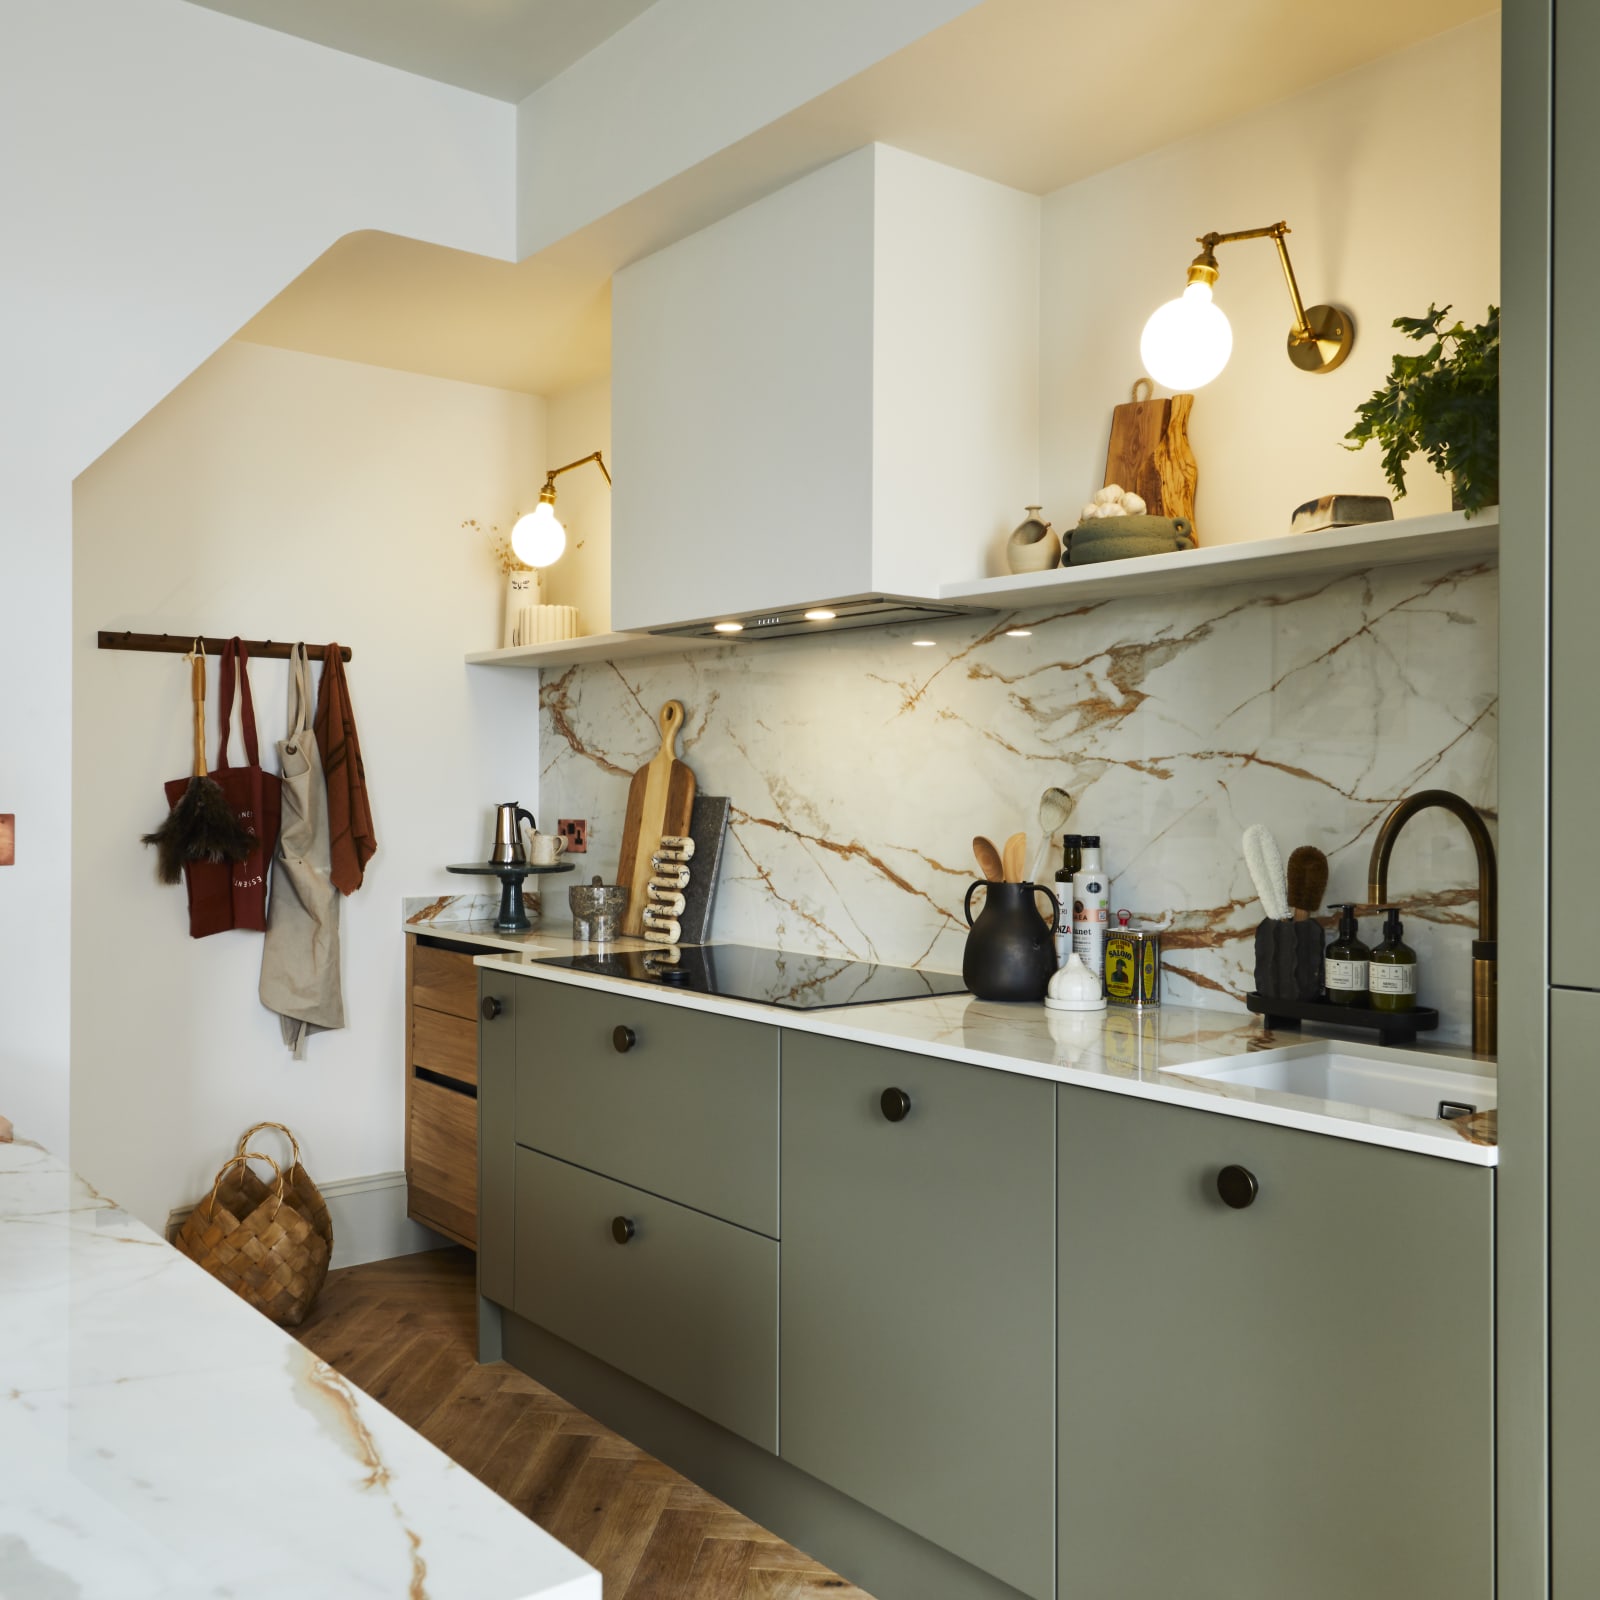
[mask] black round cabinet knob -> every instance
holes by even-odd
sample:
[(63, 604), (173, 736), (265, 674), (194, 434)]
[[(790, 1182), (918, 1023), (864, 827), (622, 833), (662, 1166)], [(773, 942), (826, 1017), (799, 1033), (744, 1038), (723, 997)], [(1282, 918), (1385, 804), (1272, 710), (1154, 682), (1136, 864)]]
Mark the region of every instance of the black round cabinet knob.
[(503, 1010), (502, 1001), (492, 996), (485, 996), (482, 1000), (480, 1006), (480, 1015), (484, 1021), (492, 1021), (500, 1016)]
[(1259, 1186), (1256, 1178), (1245, 1166), (1229, 1165), (1221, 1169), (1217, 1178), (1217, 1189), (1220, 1197), (1227, 1206), (1234, 1209), (1243, 1209), (1249, 1207), (1257, 1197)]
[(612, 1236), (616, 1243), (623, 1245), (629, 1242), (635, 1235), (635, 1224), (631, 1219), (624, 1216), (618, 1216), (612, 1219), (611, 1228)]
[(612, 1039), (615, 1050), (619, 1053), (626, 1053), (633, 1048), (637, 1041), (635, 1031), (625, 1025), (618, 1025), (613, 1031)]
[(891, 1122), (899, 1122), (906, 1118), (911, 1108), (911, 1099), (907, 1092), (899, 1088), (889, 1088), (884, 1090), (880, 1098), (880, 1106), (883, 1116)]

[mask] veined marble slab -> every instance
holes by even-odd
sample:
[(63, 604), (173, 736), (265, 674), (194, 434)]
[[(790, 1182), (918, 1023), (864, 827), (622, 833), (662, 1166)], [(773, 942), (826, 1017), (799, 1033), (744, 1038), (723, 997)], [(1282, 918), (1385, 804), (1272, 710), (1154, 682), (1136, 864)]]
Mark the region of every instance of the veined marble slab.
[[(1378, 822), (1399, 799), (1426, 787), (1454, 789), (1495, 822), (1498, 580), (1493, 565), (1436, 562), (1175, 594), (1102, 600), (934, 625), (735, 645), (656, 661), (584, 665), (544, 672), (540, 693), (541, 809), (589, 819), (590, 858), (605, 872), (616, 858), (630, 775), (656, 750), (658, 706), (676, 697), (688, 712), (681, 750), (702, 791), (730, 795), (734, 809), (715, 916), (715, 938), (900, 964), (960, 967), (972, 837), (1028, 829), (1033, 860), (1040, 792), (1060, 784), (1077, 800), (1071, 830), (1101, 835), (1113, 902), (1142, 920), (1173, 916), (1162, 949), (1168, 998), (1241, 1011), (1252, 982), (1253, 930), (1261, 915), (1239, 848), (1244, 826), (1265, 821), (1283, 846), (1318, 845), (1331, 859), (1328, 902), (1366, 900), (1366, 866)], [(1474, 853), (1458, 821), (1433, 812), (1407, 826), (1389, 880), (1420, 963), (1422, 1001), (1441, 1010), (1443, 1040), (1469, 1039), (1471, 950), (1477, 919)]]
[(42, 1148), (21, 1140), (0, 1146), (0, 1593), (8, 1600), (360, 1600), (601, 1600), (599, 1574)]
[[(539, 956), (582, 953), (584, 948), (551, 938), (551, 948), (516, 956), (489, 953), (475, 960), (481, 968), (609, 992), (639, 1003), (671, 1005), (1117, 1093), (1485, 1166), (1498, 1164), (1494, 1114), (1460, 1122), (1408, 1116), (1186, 1074), (1187, 1067), (1313, 1043), (1326, 1034), (1269, 1031), (1257, 1019), (1210, 1008), (1170, 1004), (1140, 1013), (1118, 1007), (1090, 1013), (1057, 1012), (1040, 1005), (1007, 1005), (961, 995), (806, 1011), (744, 1002), (536, 964)], [(1480, 1076), (1491, 1086), (1497, 1081), (1493, 1063), (1422, 1042), (1401, 1052), (1340, 1040), (1340, 1052), (1392, 1061), (1397, 1054), (1420, 1065)]]

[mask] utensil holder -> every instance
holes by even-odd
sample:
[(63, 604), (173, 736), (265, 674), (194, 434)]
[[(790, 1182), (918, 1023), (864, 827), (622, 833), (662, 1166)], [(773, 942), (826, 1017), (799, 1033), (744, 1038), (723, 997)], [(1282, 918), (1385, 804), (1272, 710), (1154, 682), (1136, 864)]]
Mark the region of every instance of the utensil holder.
[(1255, 936), (1255, 988), (1258, 993), (1298, 1000), (1317, 1000), (1323, 995), (1325, 978), (1324, 966), (1325, 930), (1314, 920), (1278, 920), (1268, 918), (1258, 924)]
[(597, 884), (571, 886), (568, 893), (569, 903), (573, 918), (573, 937), (575, 941), (602, 944), (610, 943), (620, 937), (623, 916), (627, 907), (629, 892), (625, 886)]

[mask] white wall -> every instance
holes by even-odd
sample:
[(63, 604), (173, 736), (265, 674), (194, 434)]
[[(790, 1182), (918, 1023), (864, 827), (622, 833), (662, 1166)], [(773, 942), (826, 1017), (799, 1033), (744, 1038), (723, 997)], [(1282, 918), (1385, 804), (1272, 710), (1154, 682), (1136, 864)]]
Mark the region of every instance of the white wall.
[[(5, 0), (0, 18), (0, 209), (7, 235), (0, 259), (0, 702), (0, 809), (18, 814), (18, 865), (0, 871), (0, 1102), (24, 1130), (67, 1152), (69, 1039), (68, 943), (71, 485), (71, 479), (332, 242), (352, 229), (377, 228), (508, 259), (513, 250), (513, 108), (230, 19), (179, 0)], [(79, 930), (90, 950), (106, 948), (104, 927)]]
[[(603, 633), (611, 630), (610, 588), (611, 584), (610, 551), (612, 490), (596, 467), (586, 466), (557, 479), (558, 513), (568, 532), (568, 549), (561, 561), (542, 574), (545, 602), (577, 606), (582, 633)], [(547, 456), (551, 467), (559, 466), (601, 450), (609, 471), (614, 469), (611, 447), (611, 382), (606, 377), (548, 397), (546, 419)]]
[(807, 0), (802, 4), (749, 4), (747, 0), (658, 0), (638, 18), (523, 101), (517, 110), (519, 252), (530, 255), (718, 155), (777, 119), (972, 8), (972, 0)]
[[(1333, 374), (1310, 376), (1292, 367), (1283, 348), (1292, 318), (1275, 252), (1267, 240), (1222, 246), (1217, 298), (1234, 325), (1234, 356), (1220, 378), (1198, 392), (1190, 430), (1200, 470), (1196, 523), (1203, 545), (1285, 534), (1294, 505), (1324, 493), (1388, 493), (1376, 447), (1351, 455), (1340, 444), (1359, 403), (1380, 384), (1402, 340), (1391, 319), (1450, 303), (1471, 323), (1499, 298), (1499, 17), (1491, 15), (1230, 124), (1058, 191), (1044, 200), (1041, 482), (1048, 516), (1068, 527), (1103, 476), (1111, 407), (1125, 400), (1141, 368), (1137, 341), (1149, 311), (1180, 292), (1200, 234), (1289, 221), (1291, 252), (1304, 300), (1341, 304), (1357, 318), (1357, 343), (1349, 360)], [(1420, 461), (1398, 516), (1449, 510), (1449, 490)]]
[[(74, 693), (74, 1160), (152, 1226), (196, 1195), (247, 1124), (266, 1117), (294, 1127), (316, 1178), (342, 1181), (402, 1167), (404, 895), (489, 888), (443, 872), (444, 864), (486, 854), (492, 802), (536, 795), (535, 688), (528, 674), (466, 668), (463, 655), (498, 642), (503, 588), (484, 539), (459, 527), (465, 518), (507, 526), (509, 507), (531, 504), (544, 468), (544, 403), (537, 398), (235, 342), (217, 353), (80, 478), (75, 492)], [(183, 889), (161, 887), (138, 837), (164, 815), (161, 782), (189, 770), (188, 669), (179, 657), (101, 652), (93, 647), (97, 628), (179, 632), (200, 627), (215, 633), (350, 645), (349, 676), (380, 846), (361, 890), (342, 904), (347, 1029), (311, 1038), (305, 1062), (293, 1062), (256, 995), (262, 937), (242, 932), (189, 940)], [(286, 663), (261, 661), (250, 669), (265, 762), (273, 771), (285, 720)], [(217, 662), (212, 662), (208, 752), (215, 764)]]

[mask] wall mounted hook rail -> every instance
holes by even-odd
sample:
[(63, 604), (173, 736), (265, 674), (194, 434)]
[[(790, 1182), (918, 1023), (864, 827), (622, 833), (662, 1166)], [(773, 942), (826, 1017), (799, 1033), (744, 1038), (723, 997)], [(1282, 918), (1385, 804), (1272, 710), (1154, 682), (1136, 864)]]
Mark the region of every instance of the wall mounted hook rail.
[[(227, 637), (202, 636), (109, 631), (98, 632), (98, 649), (186, 655), (192, 652), (197, 636), (207, 655), (220, 656), (228, 641)], [(289, 659), (293, 643), (269, 640), (242, 640), (251, 659)], [(327, 647), (323, 645), (307, 645), (306, 653), (309, 660), (325, 660)], [(340, 658), (347, 662), (353, 658), (350, 647), (340, 647)]]

